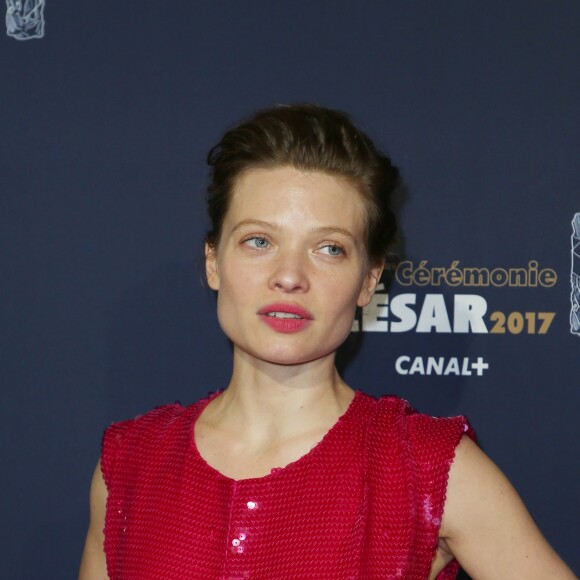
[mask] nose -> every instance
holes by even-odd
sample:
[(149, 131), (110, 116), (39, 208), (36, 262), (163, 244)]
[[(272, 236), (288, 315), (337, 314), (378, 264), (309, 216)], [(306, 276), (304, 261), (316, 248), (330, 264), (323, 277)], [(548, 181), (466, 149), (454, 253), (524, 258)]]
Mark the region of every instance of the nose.
[(289, 250), (279, 252), (275, 259), (272, 272), (269, 281), (270, 288), (287, 293), (303, 293), (309, 290), (309, 282), (307, 258), (301, 254), (298, 250)]

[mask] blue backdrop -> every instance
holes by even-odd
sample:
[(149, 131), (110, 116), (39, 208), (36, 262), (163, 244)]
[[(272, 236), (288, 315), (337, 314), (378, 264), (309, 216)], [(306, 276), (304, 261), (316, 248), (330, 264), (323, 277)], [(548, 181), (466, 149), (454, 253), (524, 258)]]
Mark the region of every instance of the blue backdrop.
[(357, 323), (347, 348), (359, 352), (344, 370), (348, 383), (372, 394), (399, 393), (424, 412), (437, 415), (467, 414), (478, 432), (481, 445), (510, 477), (550, 542), (579, 573), (578, 529), (580, 338), (574, 326), (574, 261), (573, 219), (580, 209), (577, 165), (580, 154), (580, 3), (573, 1), (395, 2), (390, 0), (283, 2), (84, 2), (46, 1), (44, 37), (23, 41), (5, 35), (0, 41), (0, 235), (1, 477), (0, 512), (2, 577), (13, 579), (75, 578), (88, 519), (88, 488), (105, 426), (170, 401), (191, 402), (228, 383), (230, 350), (216, 323), (214, 298), (202, 283), (202, 243), (204, 231), (205, 152), (227, 127), (263, 105), (309, 101), (347, 110), (400, 167), (406, 183), (397, 201), (403, 232), (397, 248), (405, 260)]

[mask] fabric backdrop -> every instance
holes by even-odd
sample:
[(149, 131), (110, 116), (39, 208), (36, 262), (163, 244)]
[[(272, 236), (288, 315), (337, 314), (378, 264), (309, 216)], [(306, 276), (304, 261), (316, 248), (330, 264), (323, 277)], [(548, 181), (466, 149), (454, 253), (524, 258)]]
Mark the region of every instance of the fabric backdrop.
[(264, 105), (307, 101), (347, 110), (401, 168), (405, 184), (396, 197), (402, 232), (396, 252), (403, 261), (390, 269), (372, 305), (360, 315), (340, 361), (349, 384), (375, 395), (394, 393), (409, 399), (418, 410), (434, 415), (467, 414), (478, 432), (480, 444), (515, 484), (547, 538), (579, 573), (578, 529), (580, 338), (578, 303), (580, 296), (580, 136), (580, 4), (572, 0), (514, 0), (407, 2), (386, 0), (265, 2), (135, 2), (47, 0), (44, 9), (19, 20), (11, 1), (10, 30), (0, 41), (0, 175), (1, 537), (2, 578), (59, 580), (76, 576), (87, 524), (89, 481), (99, 454), (101, 433), (108, 424), (174, 400), (190, 403), (228, 383), (231, 351), (216, 322), (214, 298), (202, 282), (202, 244), (205, 228), (206, 151), (227, 127)]

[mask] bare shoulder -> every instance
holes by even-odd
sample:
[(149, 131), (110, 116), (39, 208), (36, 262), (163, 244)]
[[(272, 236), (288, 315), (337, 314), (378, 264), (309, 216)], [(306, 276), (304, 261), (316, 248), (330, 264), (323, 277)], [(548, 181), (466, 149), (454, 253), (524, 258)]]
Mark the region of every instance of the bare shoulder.
[(79, 576), (79, 580), (108, 580), (103, 546), (104, 538), (104, 530), (107, 494), (107, 489), (102, 474), (100, 460), (95, 469), (91, 483), (90, 492), (90, 522), (82, 557)]
[(563, 580), (576, 578), (550, 546), (540, 532), (516, 491), (501, 471), (470, 438), (464, 436), (457, 449), (455, 459), (451, 467), (444, 513), (440, 534), (440, 538), (471, 576), (480, 579), (525, 578), (530, 580), (550, 578)]

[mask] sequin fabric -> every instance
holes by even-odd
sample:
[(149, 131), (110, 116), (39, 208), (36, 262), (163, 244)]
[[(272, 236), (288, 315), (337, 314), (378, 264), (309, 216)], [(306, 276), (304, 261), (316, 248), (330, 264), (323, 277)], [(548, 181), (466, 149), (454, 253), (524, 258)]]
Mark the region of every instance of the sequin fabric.
[[(187, 407), (176, 404), (161, 407), (135, 419), (114, 424), (105, 431), (101, 463), (108, 492), (104, 546), (110, 580), (257, 579), (427, 579), (437, 544), (449, 469), (462, 434), (474, 435), (465, 418), (434, 418), (416, 413), (405, 401), (395, 397), (373, 398), (358, 391), (346, 412), (313, 450), (293, 463), (260, 478), (233, 480), (217, 472), (202, 459), (194, 444), (193, 425), (210, 398)], [(454, 560), (438, 575), (439, 580), (455, 578), (458, 566)]]

